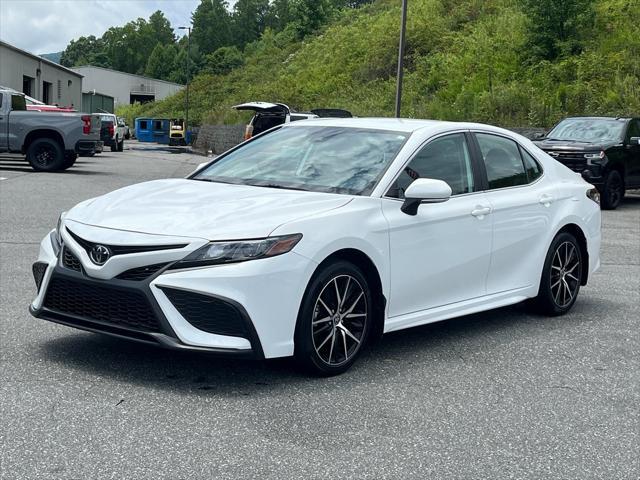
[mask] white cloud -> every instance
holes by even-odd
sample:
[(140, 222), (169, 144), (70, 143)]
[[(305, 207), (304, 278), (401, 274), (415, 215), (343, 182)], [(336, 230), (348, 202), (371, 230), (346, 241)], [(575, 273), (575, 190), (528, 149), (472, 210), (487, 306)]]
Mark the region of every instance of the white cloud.
[(81, 36), (94, 35), (99, 38), (109, 27), (122, 25), (140, 17), (147, 19), (155, 10), (161, 10), (169, 20), (178, 35), (182, 34), (176, 27), (190, 23), (191, 14), (201, 0), (24, 0), (0, 0), (0, 39), (36, 54), (56, 52), (64, 50), (70, 41)]

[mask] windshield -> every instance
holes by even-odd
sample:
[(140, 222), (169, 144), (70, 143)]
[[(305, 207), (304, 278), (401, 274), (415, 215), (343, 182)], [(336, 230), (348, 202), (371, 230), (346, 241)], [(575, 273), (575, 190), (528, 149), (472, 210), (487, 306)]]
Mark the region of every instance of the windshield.
[(592, 143), (596, 143), (610, 141), (622, 141), (625, 124), (625, 120), (607, 119), (576, 119), (566, 119), (559, 123), (547, 136), (547, 140), (561, 140)]
[(301, 126), (283, 128), (257, 138), (224, 156), (191, 178), (198, 180), (306, 190), (311, 191), (365, 195), (369, 194), (408, 138), (408, 133), (378, 130), (339, 127)]

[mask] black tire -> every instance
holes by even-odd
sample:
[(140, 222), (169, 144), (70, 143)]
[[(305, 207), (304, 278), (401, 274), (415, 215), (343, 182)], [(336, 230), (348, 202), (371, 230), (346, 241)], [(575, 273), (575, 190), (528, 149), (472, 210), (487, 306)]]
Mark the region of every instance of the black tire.
[(123, 152), (124, 148), (124, 140), (121, 140), (117, 145), (117, 151), (119, 152)]
[(117, 152), (118, 150), (118, 139), (116, 136), (115, 143), (109, 148), (111, 148), (111, 152)]
[(295, 337), (295, 351), (294, 355), (296, 362), (308, 372), (318, 375), (327, 376), (341, 374), (350, 368), (365, 346), (371, 329), (374, 316), (374, 308), (371, 291), (366, 278), (358, 267), (349, 262), (340, 260), (323, 266), (313, 277), (306, 290), (298, 316)]
[(601, 207), (605, 210), (612, 210), (618, 207), (624, 197), (625, 191), (624, 182), (622, 176), (618, 170), (611, 170), (605, 180), (601, 197)]
[(562, 232), (555, 237), (550, 247), (545, 260), (538, 295), (532, 302), (539, 312), (550, 316), (556, 316), (565, 314), (572, 308), (578, 296), (581, 284), (583, 265), (582, 253), (578, 242), (574, 236), (566, 232)]
[(128, 134), (125, 134), (125, 140), (130, 140), (131, 136), (130, 133), (126, 133)]
[(78, 157), (78, 154), (72, 153), (69, 153), (65, 154), (65, 159), (63, 165), (62, 170), (66, 170), (74, 165)]
[(40, 138), (31, 143), (27, 150), (26, 157), (27, 160), (35, 171), (51, 172), (63, 169), (65, 158), (64, 151), (58, 142), (49, 138)]

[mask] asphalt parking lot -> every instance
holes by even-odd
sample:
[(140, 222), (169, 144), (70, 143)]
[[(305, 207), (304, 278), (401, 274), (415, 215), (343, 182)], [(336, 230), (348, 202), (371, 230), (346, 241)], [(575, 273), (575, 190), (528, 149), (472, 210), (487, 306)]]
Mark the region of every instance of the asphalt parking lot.
[(470, 478), (640, 479), (640, 195), (630, 195), (618, 210), (604, 213), (602, 267), (582, 293), (571, 313), (558, 319), (532, 315), (520, 305), (387, 335), (345, 375), (327, 379), (308, 378), (296, 372), (287, 361), (253, 362), (213, 358), (199, 354), (166, 351), (70, 329), (30, 317), (27, 308), (36, 291), (30, 271), (41, 239), (54, 225), (60, 212), (85, 199), (146, 179), (185, 176), (204, 160), (200, 156), (129, 142), (124, 153), (107, 153), (80, 161), (68, 173), (33, 173), (26, 163), (0, 157), (0, 348), (1, 479), (48, 479), (369, 478)]

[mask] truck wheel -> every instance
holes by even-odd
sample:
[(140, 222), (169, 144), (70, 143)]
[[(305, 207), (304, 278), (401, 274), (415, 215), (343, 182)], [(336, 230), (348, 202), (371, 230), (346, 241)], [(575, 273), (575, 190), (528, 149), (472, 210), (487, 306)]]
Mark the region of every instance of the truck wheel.
[(620, 173), (616, 170), (610, 171), (605, 180), (602, 193), (601, 204), (603, 210), (612, 210), (617, 208), (624, 196), (625, 190), (623, 179)]
[(111, 145), (111, 152), (117, 152), (118, 150), (118, 138), (116, 137), (114, 142), (116, 142)]
[(26, 159), (35, 171), (43, 171), (47, 172), (56, 171), (63, 169), (65, 158), (64, 153), (59, 143), (52, 139), (48, 138), (41, 138), (34, 141), (27, 150)]
[(65, 170), (71, 167), (75, 164), (76, 160), (78, 157), (78, 155), (74, 153), (67, 153), (69, 154), (65, 154), (65, 158), (62, 170)]
[(119, 152), (123, 152), (124, 148), (124, 140), (121, 140), (117, 145), (117, 151)]

